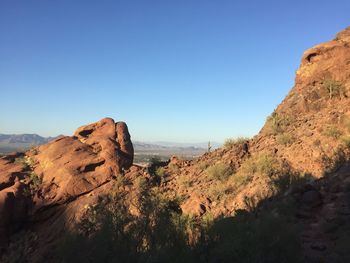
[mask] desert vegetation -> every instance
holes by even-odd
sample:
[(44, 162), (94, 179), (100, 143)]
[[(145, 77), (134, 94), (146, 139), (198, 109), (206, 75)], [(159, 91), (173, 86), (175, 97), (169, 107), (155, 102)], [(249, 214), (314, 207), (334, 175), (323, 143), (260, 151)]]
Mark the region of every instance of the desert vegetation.
[(238, 211), (234, 217), (222, 219), (209, 217), (197, 218), (182, 215), (175, 200), (168, 199), (156, 189), (145, 185), (139, 189), (137, 211), (137, 215), (130, 213), (128, 206), (128, 198), (126, 194), (116, 193), (100, 197), (97, 205), (87, 208), (83, 218), (74, 231), (65, 236), (58, 248), (57, 253), (63, 262), (76, 262), (89, 258), (89, 262), (143, 262), (210, 262), (217, 260), (228, 262), (301, 262), (301, 254), (295, 227), (287, 218), (292, 209), (285, 209), (285, 205), (275, 203), (272, 209), (273, 213), (252, 213), (244, 211)]
[(214, 165), (206, 169), (206, 173), (208, 177), (208, 179), (214, 180), (225, 181), (233, 174), (233, 172), (230, 166), (226, 164), (220, 164), (222, 163)]
[(271, 176), (275, 174), (275, 173), (279, 171), (279, 164), (276, 158), (268, 154), (262, 154), (260, 155), (252, 158), (248, 160), (244, 163), (243, 164), (240, 170), (242, 173), (251, 175), (257, 173), (263, 175)]
[(327, 127), (326, 127), (324, 131), (323, 130), (323, 135), (336, 139), (338, 139), (342, 134), (342, 132), (335, 126), (331, 125)]
[(331, 99), (337, 96), (342, 97), (345, 95), (345, 91), (344, 87), (342, 83), (333, 79), (325, 79), (323, 83), (323, 87), (325, 88), (329, 95), (329, 99)]
[(277, 143), (285, 146), (291, 145), (295, 140), (295, 139), (291, 134), (285, 133), (281, 133), (283, 134), (278, 134), (276, 138)]
[(42, 178), (39, 177), (41, 176), (38, 176), (35, 172), (31, 172), (29, 178), (30, 179), (29, 184), (30, 189), (32, 192), (32, 193), (37, 191), (37, 189), (38, 191), (42, 182)]
[(31, 169), (34, 165), (35, 162), (34, 161), (32, 158), (25, 155), (24, 156), (18, 157), (15, 159), (15, 163), (17, 164), (21, 164), (24, 170), (25, 169)]
[(229, 138), (224, 141), (224, 148), (231, 148), (236, 145), (244, 143), (247, 141), (249, 141), (249, 138), (247, 137), (237, 137), (235, 138)]
[(293, 122), (293, 118), (287, 115), (278, 113), (275, 110), (267, 119), (267, 127), (270, 134), (275, 135), (285, 132), (287, 127)]

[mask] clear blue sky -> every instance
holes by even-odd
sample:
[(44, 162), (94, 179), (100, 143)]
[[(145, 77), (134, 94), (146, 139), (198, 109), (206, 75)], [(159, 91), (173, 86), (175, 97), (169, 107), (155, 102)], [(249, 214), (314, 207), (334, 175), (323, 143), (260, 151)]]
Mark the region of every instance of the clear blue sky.
[(158, 141), (162, 140), (183, 142), (222, 141), (226, 138), (241, 135), (254, 135), (259, 131), (266, 118), (284, 97), (293, 85), (295, 72), (299, 65), (303, 51), (316, 44), (333, 38), (335, 33), (350, 25), (350, 1), (307, 1), (295, 0), (291, 1), (175, 0), (139, 0), (90, 1), (86, 0), (32, 1), (0, 0), (0, 88), (1, 94), (0, 133), (37, 133), (45, 136), (63, 134), (72, 134), (76, 127), (106, 117), (127, 121), (133, 140)]

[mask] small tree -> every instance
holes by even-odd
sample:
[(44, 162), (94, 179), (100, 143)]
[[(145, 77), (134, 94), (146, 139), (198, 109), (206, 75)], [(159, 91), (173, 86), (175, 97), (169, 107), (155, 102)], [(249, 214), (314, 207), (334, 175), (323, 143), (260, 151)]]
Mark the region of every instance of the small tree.
[(323, 84), (324, 86), (327, 90), (329, 94), (329, 98), (331, 99), (336, 95), (337, 95), (341, 96), (343, 93), (343, 87), (341, 83), (337, 81), (330, 79), (326, 79)]

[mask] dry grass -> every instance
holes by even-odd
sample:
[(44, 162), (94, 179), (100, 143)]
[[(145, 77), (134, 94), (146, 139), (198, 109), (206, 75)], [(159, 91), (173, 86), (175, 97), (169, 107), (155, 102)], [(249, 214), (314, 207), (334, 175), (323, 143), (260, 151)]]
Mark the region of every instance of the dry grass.
[(323, 135), (329, 137), (336, 139), (338, 139), (342, 134), (342, 133), (337, 127), (333, 126), (329, 126), (324, 130), (323, 131)]
[(209, 167), (209, 168), (206, 169), (206, 173), (209, 179), (213, 180), (226, 181), (233, 173), (232, 169), (229, 165), (225, 164), (220, 164), (220, 163)]
[(287, 133), (284, 133), (277, 135), (276, 140), (278, 144), (286, 146), (291, 145), (295, 140), (295, 138), (291, 135)]
[(238, 137), (236, 138), (229, 138), (225, 140), (224, 145), (225, 148), (231, 148), (235, 146), (236, 145), (244, 143), (250, 139), (247, 137)]
[(268, 154), (261, 154), (261, 155), (248, 159), (247, 161), (243, 163), (240, 169), (240, 172), (247, 175), (252, 175), (257, 173), (263, 175), (271, 176), (275, 174), (280, 169), (278, 161), (272, 156)]
[(293, 120), (290, 116), (281, 114), (274, 111), (267, 119), (267, 127), (270, 134), (275, 135), (285, 132), (286, 128), (293, 122)]

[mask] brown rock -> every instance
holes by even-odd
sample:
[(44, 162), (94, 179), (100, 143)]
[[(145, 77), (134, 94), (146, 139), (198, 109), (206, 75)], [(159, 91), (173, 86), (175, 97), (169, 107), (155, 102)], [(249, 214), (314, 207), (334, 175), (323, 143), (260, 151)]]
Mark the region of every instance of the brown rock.
[(133, 161), (134, 149), (131, 141), (129, 132), (127, 126), (124, 122), (118, 122), (116, 124), (117, 140), (119, 145), (118, 152), (122, 158), (121, 159), (123, 168), (128, 169), (133, 163)]
[[(24, 222), (33, 227), (37, 226), (40, 233), (40, 242), (43, 247), (39, 252), (43, 252), (42, 257), (50, 248), (49, 240), (57, 241), (63, 230), (68, 227), (72, 227), (82, 215), (85, 207), (95, 203), (98, 197), (113, 190), (113, 178), (130, 168), (133, 161), (133, 147), (127, 125), (122, 122), (115, 123), (113, 119), (107, 118), (98, 122), (78, 128), (73, 137), (64, 136), (39, 147), (34, 151), (29, 151), (25, 154), (13, 154), (0, 158), (0, 243), (5, 244), (11, 234), (20, 229)], [(30, 167), (26, 163), (15, 162), (16, 157), (30, 160)], [(133, 173), (140, 172), (138, 167)]]
[(123, 122), (115, 123), (113, 119), (109, 118), (105, 118), (98, 122), (81, 127), (77, 129), (74, 135), (83, 143), (91, 145), (94, 149), (95, 152), (100, 152), (103, 156), (107, 163), (113, 165), (117, 162), (120, 169), (128, 169), (132, 165), (133, 161), (133, 157), (134, 151), (133, 147), (128, 130), (127, 125)]
[(81, 127), (75, 132), (75, 136), (71, 137), (63, 137), (40, 147), (39, 148), (39, 153), (34, 157), (38, 163), (34, 173), (42, 177), (42, 184), (40, 196), (36, 199), (37, 209), (42, 206), (60, 203), (64, 203), (92, 190), (104, 184), (122, 172), (122, 170), (127, 169), (131, 166), (133, 158), (133, 149), (129, 134), (125, 123), (117, 123), (116, 125), (112, 119), (106, 118), (98, 122)]
[(194, 195), (191, 195), (189, 199), (188, 199), (181, 205), (181, 209), (184, 214), (186, 214), (194, 216), (200, 216), (207, 212), (209, 209), (210, 211), (210, 205), (211, 201), (209, 199), (202, 195), (192, 194)]

